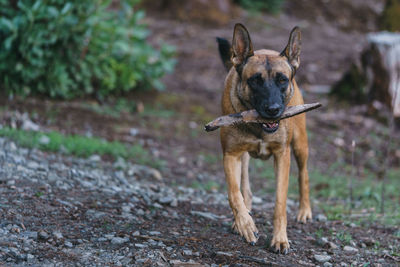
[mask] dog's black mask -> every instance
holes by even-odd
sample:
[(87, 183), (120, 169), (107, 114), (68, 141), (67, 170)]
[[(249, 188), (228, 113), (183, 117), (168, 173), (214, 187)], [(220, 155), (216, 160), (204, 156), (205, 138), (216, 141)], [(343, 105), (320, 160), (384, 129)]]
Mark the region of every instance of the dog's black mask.
[(283, 74), (278, 72), (275, 76), (265, 79), (262, 77), (261, 73), (257, 73), (251, 76), (247, 81), (248, 85), (252, 91), (252, 100), (251, 98), (252, 105), (260, 115), (264, 118), (273, 120), (274, 119), (278, 119), (282, 114), (284, 112), (285, 106), (286, 91), (289, 83), (289, 79)]

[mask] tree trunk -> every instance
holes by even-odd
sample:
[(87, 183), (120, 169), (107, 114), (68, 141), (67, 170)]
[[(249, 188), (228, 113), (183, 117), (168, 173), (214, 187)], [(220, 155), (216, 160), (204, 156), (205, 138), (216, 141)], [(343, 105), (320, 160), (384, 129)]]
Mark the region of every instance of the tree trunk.
[(364, 52), (362, 56), (362, 68), (367, 81), (367, 91), (369, 92), (368, 99), (371, 104), (376, 100), (382, 102), (392, 109), (393, 113), (396, 118), (400, 118), (400, 33), (381, 32), (368, 35), (369, 47)]

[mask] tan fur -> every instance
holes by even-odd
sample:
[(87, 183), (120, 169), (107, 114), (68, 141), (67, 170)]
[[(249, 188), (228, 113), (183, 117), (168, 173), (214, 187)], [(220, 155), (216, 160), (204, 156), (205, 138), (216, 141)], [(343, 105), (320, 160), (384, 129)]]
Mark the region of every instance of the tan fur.
[[(309, 199), (309, 193), (307, 165), (308, 151), (307, 135), (305, 121), (305, 113), (282, 121), (279, 128), (275, 133), (270, 134), (262, 132), (257, 136), (244, 127), (232, 126), (222, 127), (220, 134), (224, 160), (224, 167), (228, 189), (228, 197), (235, 219), (233, 228), (249, 242), (256, 242), (258, 231), (250, 215), (252, 194), (250, 188), (248, 170), (249, 154), (254, 157), (266, 159), (273, 155), (275, 168), (276, 184), (276, 197), (273, 224), (274, 228), (271, 246), (277, 250), (287, 251), (289, 247), (286, 229), (287, 224), (286, 211), (286, 203), (289, 179), (290, 161), (290, 152), (292, 147), (299, 169), (300, 206), (297, 221), (304, 222), (312, 217)], [(251, 92), (247, 85), (246, 80), (258, 71), (265, 78), (272, 76), (278, 71), (290, 77), (292, 71), (287, 59), (276, 51), (268, 50), (258, 50), (249, 58), (242, 71), (241, 79), (234, 66), (229, 72), (225, 81), (225, 87), (222, 99), (222, 110), (224, 115), (240, 112), (248, 109), (242, 102), (250, 102)], [(287, 96), (292, 89), (292, 96), (288, 101), (287, 106), (303, 104), (303, 99), (294, 78), (288, 88)], [(265, 68), (266, 60), (271, 66), (270, 72)]]

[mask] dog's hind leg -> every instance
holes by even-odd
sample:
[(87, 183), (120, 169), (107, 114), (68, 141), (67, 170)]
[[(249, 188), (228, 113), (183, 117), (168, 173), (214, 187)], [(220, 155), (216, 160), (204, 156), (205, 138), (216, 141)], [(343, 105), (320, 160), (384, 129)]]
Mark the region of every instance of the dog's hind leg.
[(248, 152), (246, 152), (242, 155), (241, 160), (241, 190), (244, 200), (245, 205), (250, 213), (252, 206), (252, 193), (249, 180), (249, 163), (250, 157)]
[(233, 226), (235, 231), (236, 231), (245, 238), (248, 243), (255, 244), (257, 241), (258, 231), (251, 216), (250, 215), (246, 206), (245, 205), (243, 197), (240, 191), (240, 184), (237, 182), (240, 181), (241, 169), (241, 155), (224, 154), (224, 160), (223, 158), (225, 174), (228, 187), (228, 195), (229, 203), (233, 212), (235, 219)]
[(312, 220), (312, 214), (309, 197), (309, 179), (307, 167), (308, 155), (308, 145), (307, 134), (305, 124), (305, 115), (299, 115), (303, 117), (295, 127), (294, 136), (292, 145), (299, 172), (299, 176), (298, 178), (300, 195), (299, 210), (297, 217), (297, 221), (304, 223), (308, 220)]

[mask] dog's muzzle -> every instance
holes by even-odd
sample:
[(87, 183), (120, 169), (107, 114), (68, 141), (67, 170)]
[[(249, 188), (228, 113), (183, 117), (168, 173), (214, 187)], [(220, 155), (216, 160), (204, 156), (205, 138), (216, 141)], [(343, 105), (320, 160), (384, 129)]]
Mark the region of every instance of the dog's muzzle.
[(275, 122), (262, 123), (261, 126), (264, 132), (270, 133), (274, 133), (275, 132), (279, 129), (280, 122), (279, 121), (275, 121)]

